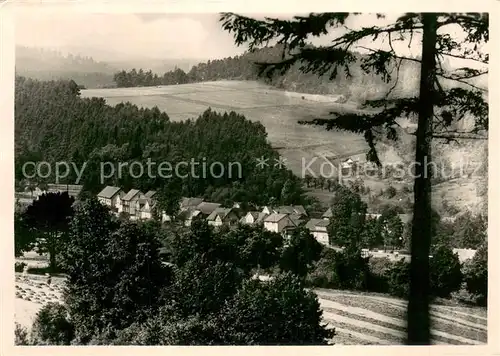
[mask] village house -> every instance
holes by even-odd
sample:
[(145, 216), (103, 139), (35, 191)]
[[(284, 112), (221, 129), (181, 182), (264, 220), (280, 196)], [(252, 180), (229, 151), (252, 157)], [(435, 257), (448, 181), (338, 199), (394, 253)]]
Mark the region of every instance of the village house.
[(228, 225), (232, 225), (238, 221), (238, 217), (232, 208), (223, 208), (219, 207), (214, 210), (207, 218), (208, 224), (214, 226)]
[(138, 200), (140, 199), (144, 199), (144, 194), (139, 191), (140, 190), (135, 189), (131, 189), (121, 200), (120, 202), (122, 207), (122, 211), (129, 214), (130, 216), (134, 216), (136, 213), (136, 206)]
[(347, 168), (345, 169), (351, 168), (354, 164), (355, 163), (353, 159), (349, 158), (345, 160), (341, 163), (341, 168)]
[(76, 198), (78, 197), (83, 187), (82, 185), (59, 184), (58, 184), (48, 184), (47, 187), (47, 191), (49, 192), (56, 193), (60, 193), (67, 192), (70, 197)]
[(302, 226), (306, 221), (304, 218), (304, 216), (294, 213), (290, 214), (288, 214), (291, 221), (293, 222), (295, 226)]
[(156, 195), (156, 191), (150, 190), (135, 202), (135, 208), (136, 214), (135, 219), (146, 220), (152, 219), (152, 210), (155, 204), (154, 196)]
[(330, 222), (328, 220), (324, 219), (311, 219), (307, 222), (306, 227), (311, 233), (318, 242), (321, 243), (325, 245), (329, 245), (329, 235), (327, 229), (328, 226)]
[(253, 225), (254, 224), (262, 223), (264, 220), (268, 215), (268, 214), (262, 212), (256, 211), (250, 211), (244, 216), (240, 219), (240, 223), (245, 224)]
[(265, 206), (263, 207), (261, 212), (267, 215), (269, 215), (273, 213), (275, 213), (275, 212), (272, 208), (268, 206)]
[(142, 220), (149, 220), (153, 218), (153, 209), (155, 206), (155, 201), (151, 199), (143, 199), (144, 203), (140, 208), (139, 211), (139, 218)]
[(290, 218), (288, 214), (282, 214), (272, 213), (264, 219), (264, 228), (269, 231), (278, 233), (287, 234), (292, 229), (296, 227), (296, 226)]
[(196, 206), (196, 210), (199, 210), (201, 213), (205, 218), (207, 217), (218, 208), (222, 205), (218, 203), (205, 202), (203, 202)]
[[(201, 204), (204, 200), (201, 198), (188, 197), (184, 197), (180, 200), (179, 205), (179, 213), (184, 213), (187, 217), (188, 220), (193, 211), (195, 211), (197, 206)], [(173, 218), (164, 211), (162, 211), (162, 222), (170, 222)]]
[(36, 186), (32, 193), (35, 198), (36, 199), (37, 199), (42, 195), (46, 193), (46, 190), (44, 190), (37, 186), (37, 188)]
[(298, 205), (294, 206), (281, 206), (274, 208), (268, 206), (264, 206), (261, 212), (269, 215), (274, 213), (275, 214), (294, 214), (301, 218), (307, 216), (307, 213), (305, 209), (302, 205)]
[(398, 214), (398, 216), (403, 224), (404, 225), (405, 225), (411, 222), (412, 220), (413, 215), (411, 214)]
[(156, 194), (157, 192), (153, 190), (150, 190), (144, 194), (144, 197), (147, 199), (155, 199)]
[(119, 187), (111, 186), (106, 186), (102, 191), (98, 193), (97, 197), (100, 202), (104, 205), (109, 206), (113, 210), (117, 211), (121, 205), (120, 202), (120, 198), (124, 197), (125, 193)]
[(183, 197), (180, 202), (180, 206), (179, 210), (182, 212), (190, 209), (194, 209), (203, 202), (203, 199), (201, 198), (191, 198)]
[(322, 219), (328, 220), (333, 216), (332, 209), (330, 208), (328, 208), (322, 216)]
[(187, 214), (187, 216), (185, 222), (185, 226), (191, 226), (193, 220), (199, 218), (208, 218), (215, 210), (221, 206), (221, 204), (215, 203), (206, 202), (202, 202), (199, 204), (194, 208), (192, 208), (188, 210), (186, 210)]
[(186, 220), (185, 218), (184, 225), (188, 227), (189, 227), (195, 219), (199, 219), (203, 218), (203, 215), (200, 210), (195, 210), (197, 209), (193, 210), (186, 211), (187, 213)]

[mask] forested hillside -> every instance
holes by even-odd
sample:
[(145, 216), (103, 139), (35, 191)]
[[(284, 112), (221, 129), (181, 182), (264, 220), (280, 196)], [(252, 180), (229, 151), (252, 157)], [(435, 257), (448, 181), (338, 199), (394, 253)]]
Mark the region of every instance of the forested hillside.
[[(225, 79), (242, 80), (264, 80), (275, 87), (292, 91), (319, 94), (343, 94), (347, 99), (355, 97), (358, 102), (365, 98), (375, 98), (387, 92), (393, 86), (392, 82), (386, 83), (376, 75), (364, 73), (360, 64), (351, 67), (349, 78), (346, 73), (332, 80), (329, 71), (320, 77), (312, 73), (304, 74), (300, 69), (300, 65), (294, 65), (286, 73), (274, 75), (265, 79), (259, 78), (256, 62), (272, 62), (281, 58), (282, 48), (278, 46), (257, 49), (239, 56), (207, 61), (194, 66), (187, 73), (181, 69), (177, 69), (161, 74), (156, 74), (149, 70), (120, 71), (113, 76), (118, 87), (127, 87), (182, 84)], [(414, 62), (406, 61), (399, 67), (399, 83), (405, 83), (394, 88), (392, 92), (395, 96), (402, 91), (414, 91), (418, 80), (418, 67)]]
[[(59, 81), (43, 82), (22, 77), (16, 77), (15, 115), (16, 179), (22, 179), (22, 164), (28, 161), (46, 161), (52, 164), (59, 161), (74, 162), (80, 166), (88, 160), (82, 179), (86, 190), (96, 193), (105, 184), (120, 185), (126, 190), (133, 187), (141, 190), (158, 189), (167, 186), (188, 196), (203, 196), (218, 202), (230, 202), (235, 201), (267, 204), (270, 199), (284, 203), (300, 203), (303, 195), (300, 180), (289, 171), (271, 166), (263, 169), (256, 167), (256, 158), (263, 156), (271, 159), (279, 157), (267, 141), (265, 128), (258, 122), (252, 122), (237, 113), (217, 113), (208, 109), (196, 119), (183, 122), (170, 122), (168, 115), (157, 108), (145, 109), (125, 102), (114, 107), (106, 105), (105, 100), (97, 98), (80, 98), (77, 84), (72, 81)], [(146, 170), (148, 158), (157, 165), (152, 167), (153, 177), (149, 177), (147, 171), (139, 178), (133, 178), (126, 167), (121, 177), (114, 176), (100, 183), (100, 162), (142, 162)], [(192, 176), (184, 179), (167, 179), (159, 177), (157, 169), (160, 162), (168, 162), (173, 166), (180, 162), (189, 162), (193, 159), (198, 164), (192, 175), (191, 165), (180, 172)], [(220, 162), (226, 170), (219, 179), (220, 168), (215, 167), (215, 173), (203, 176), (203, 162), (209, 168), (212, 162)], [(73, 174), (65, 180), (74, 184), (77, 177)], [(229, 166), (233, 163), (241, 164), (241, 176), (237, 165)], [(50, 181), (55, 178), (51, 176), (45, 180)]]

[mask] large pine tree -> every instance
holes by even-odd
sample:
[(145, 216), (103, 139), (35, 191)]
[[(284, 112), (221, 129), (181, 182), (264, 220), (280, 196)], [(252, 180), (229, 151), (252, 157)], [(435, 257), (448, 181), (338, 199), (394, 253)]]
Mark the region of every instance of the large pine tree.
[[(222, 13), (220, 19), (225, 30), (233, 34), (236, 45), (248, 44), (250, 51), (274, 41), (285, 47), (282, 59), (272, 63), (256, 63), (260, 68), (260, 75), (271, 77), (276, 73), (282, 74), (298, 63), (303, 72), (336, 78), (341, 70), (349, 77), (353, 66), (358, 63), (366, 74), (372, 73), (393, 84), (384, 99), (365, 101), (364, 108), (372, 110), (361, 113), (332, 113), (332, 117), (312, 120), (308, 123), (324, 126), (328, 129), (343, 129), (363, 134), (369, 147), (367, 158), (381, 166), (377, 152), (376, 141), (383, 135), (392, 140), (398, 140), (398, 118), (412, 115), (418, 118), (416, 137), (413, 226), (411, 244), (411, 277), (408, 313), (408, 344), (430, 344), (429, 295), (429, 255), (431, 235), (431, 173), (426, 168), (431, 161), (431, 139), (441, 139), (447, 142), (460, 139), (485, 138), (488, 127), (488, 106), (486, 98), (487, 90), (478, 86), (475, 79), (488, 73), (489, 55), (481, 48), (489, 39), (488, 14), (464, 13), (406, 13), (387, 25), (351, 29), (346, 26), (347, 19), (360, 14), (340, 13), (323, 13), (297, 16), (290, 20), (271, 18), (259, 20), (231, 13)], [(419, 93), (413, 96), (403, 96), (393, 92), (399, 79), (399, 70), (405, 61), (420, 65)], [(416, 43), (417, 33), (421, 36), (421, 57), (406, 57), (394, 49), (393, 41), (407, 41), (409, 46)], [(329, 29), (347, 29), (325, 46), (316, 46), (311, 43), (310, 38), (329, 35)], [(366, 40), (375, 40), (385, 38), (388, 48), (364, 48), (366, 54), (360, 55), (354, 51)], [(457, 123), (466, 117), (474, 119), (474, 125), (469, 131), (459, 130)], [(463, 61), (463, 65), (458, 70), (448, 65), (451, 58)], [(460, 28), (464, 35), (460, 41), (449, 33), (454, 28)], [(377, 18), (384, 18), (383, 14), (377, 14)]]

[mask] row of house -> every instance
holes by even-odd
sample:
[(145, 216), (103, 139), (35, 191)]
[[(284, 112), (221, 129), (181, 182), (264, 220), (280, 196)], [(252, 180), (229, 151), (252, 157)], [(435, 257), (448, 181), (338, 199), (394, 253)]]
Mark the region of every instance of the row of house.
[(126, 193), (121, 188), (112, 186), (106, 186), (102, 191), (98, 193), (97, 198), (101, 203), (111, 208), (111, 210), (118, 214), (125, 213), (129, 215), (131, 220), (145, 220), (152, 219), (153, 215), (153, 210), (156, 203), (155, 197), (156, 191), (151, 190), (145, 193), (142, 192), (136, 189), (132, 189)]
[(22, 197), (22, 198), (35, 200), (39, 198), (42, 194), (51, 193), (58, 193), (67, 192), (71, 197), (77, 198), (84, 187), (82, 185), (60, 184), (48, 184), (45, 186), (36, 186), (32, 188), (29, 186), (25, 187), (23, 192), (16, 192), (16, 197)]
[[(300, 226), (305, 226), (320, 243), (328, 245), (329, 241), (328, 227), (332, 213), (331, 208), (327, 209), (320, 218), (309, 218), (308, 213), (302, 205), (290, 206), (280, 206), (276, 207), (264, 206), (260, 210), (249, 211), (241, 217), (237, 204), (230, 208), (224, 207), (217, 203), (207, 202), (200, 198), (182, 198), (179, 204), (179, 213), (186, 227), (190, 226), (195, 219), (206, 219), (209, 225), (214, 226), (245, 224), (251, 225), (262, 224), (266, 230), (286, 235), (290, 234), (292, 230)], [(131, 189), (127, 194), (118, 187), (107, 186), (98, 195), (98, 200), (109, 207), (118, 214), (124, 212), (128, 214), (132, 220), (147, 220), (152, 218), (152, 212), (156, 203), (156, 191), (150, 191), (143, 193), (136, 189)], [(410, 220), (411, 214), (400, 214), (401, 219), (404, 224)], [(162, 222), (168, 222), (173, 219), (162, 211)], [(376, 218), (381, 214), (367, 214), (367, 217)]]

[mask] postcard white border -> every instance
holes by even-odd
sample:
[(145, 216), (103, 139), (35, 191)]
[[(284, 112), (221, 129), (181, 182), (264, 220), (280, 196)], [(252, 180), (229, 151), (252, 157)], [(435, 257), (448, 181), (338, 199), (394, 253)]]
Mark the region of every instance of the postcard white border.
[[(225, 355), (262, 354), (291, 356), (300, 354), (305, 355), (358, 354), (369, 353), (373, 355), (452, 355), (491, 355), (500, 353), (499, 326), (499, 264), (496, 254), (500, 251), (495, 232), (499, 231), (499, 192), (499, 170), (496, 158), (500, 150), (494, 143), (500, 142), (500, 126), (498, 122), (500, 90), (498, 86), (500, 58), (499, 52), (500, 36), (500, 1), (428, 0), (397, 1), (341, 0), (294, 0), (270, 1), (261, 0), (247, 1), (234, 0), (216, 1), (79, 1), (21, 1), (0, 3), (0, 155), (0, 185), (3, 193), (0, 202), (0, 230), (3, 236), (0, 240), (1, 309), (0, 313), (1, 323), (0, 355), (65, 355), (70, 353), (77, 355), (101, 354), (112, 355), (124, 353), (129, 354), (162, 355), (166, 353), (178, 355), (195, 355), (202, 354)], [(14, 336), (14, 254), (13, 225), (14, 177), (13, 151), (14, 145), (14, 56), (15, 6), (34, 6), (38, 11), (55, 13), (68, 9), (86, 12), (109, 13), (155, 13), (159, 12), (182, 13), (194, 13), (230, 11), (240, 13), (266, 14), (277, 13), (302, 13), (331, 11), (342, 12), (421, 12), (425, 11), (442, 12), (490, 12), (490, 42), (497, 45), (491, 46), (491, 57), (489, 79), (490, 103), (490, 118), (489, 169), (489, 224), (488, 228), (489, 248), (488, 346), (425, 346), (419, 347), (397, 346), (341, 346), (309, 347), (181, 347), (177, 346), (159, 347), (25, 347), (13, 346)]]

